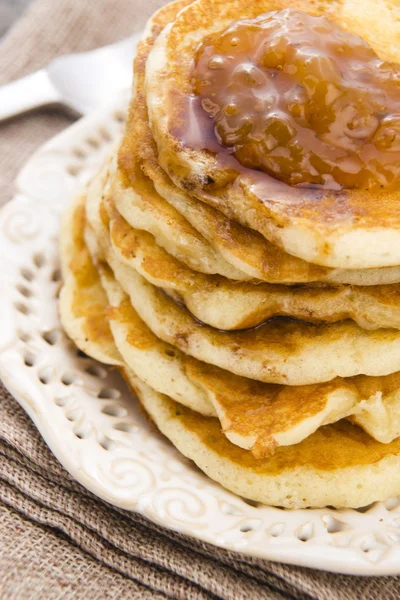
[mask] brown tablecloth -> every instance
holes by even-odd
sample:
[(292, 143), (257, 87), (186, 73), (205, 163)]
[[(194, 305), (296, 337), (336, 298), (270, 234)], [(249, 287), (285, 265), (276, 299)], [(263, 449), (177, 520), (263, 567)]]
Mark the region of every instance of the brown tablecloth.
[[(244, 558), (160, 528), (137, 515), (114, 508), (97, 499), (78, 484), (67, 474), (52, 455), (25, 413), (7, 392), (0, 386), (0, 599), (31, 600), (134, 598), (154, 600), (169, 598), (185, 599), (299, 599), (352, 600), (398, 599), (400, 595), (400, 578), (360, 578), (343, 576)], [(45, 65), (56, 54), (93, 48), (116, 40), (143, 28), (146, 18), (162, 3), (158, 0), (98, 0), (91, 2), (80, 0), (36, 0), (0, 45), (0, 84)], [(62, 112), (47, 109), (24, 116), (0, 125), (0, 204), (11, 198), (14, 178), (24, 162), (36, 147), (68, 125), (70, 121)]]

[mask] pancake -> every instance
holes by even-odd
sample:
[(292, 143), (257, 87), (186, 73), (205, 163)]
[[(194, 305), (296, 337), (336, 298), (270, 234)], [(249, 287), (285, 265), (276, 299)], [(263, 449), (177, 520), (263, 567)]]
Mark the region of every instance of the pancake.
[(190, 459), (211, 478), (236, 494), (257, 502), (294, 509), (310, 507), (362, 507), (379, 500), (384, 500), (400, 494), (400, 439), (386, 445), (376, 442), (360, 429), (345, 421), (323, 427), (299, 444), (277, 449), (274, 455), (263, 460), (257, 459), (249, 452), (234, 445), (221, 433), (218, 419), (204, 417), (155, 392), (137, 379), (130, 379), (130, 383), (137, 394), (143, 407), (159, 429), (174, 445), (183, 454)]
[[(400, 264), (400, 205), (398, 188), (382, 182), (381, 187), (362, 189), (353, 187), (338, 189), (303, 187), (294, 187), (264, 173), (230, 162), (225, 167), (222, 153), (204, 148), (200, 123), (192, 119), (190, 95), (193, 95), (193, 60), (199, 45), (205, 37), (223, 30), (238, 19), (251, 19), (269, 11), (285, 9), (287, 5), (280, 0), (264, 0), (251, 4), (241, 0), (234, 0), (227, 5), (224, 0), (198, 0), (182, 11), (171, 25), (166, 27), (158, 37), (149, 55), (146, 65), (146, 98), (152, 132), (158, 148), (159, 162), (177, 186), (221, 211), (228, 217), (256, 231), (287, 252), (308, 262), (328, 267), (359, 269), (394, 266)], [(398, 65), (400, 58), (396, 41), (400, 30), (393, 13), (396, 9), (390, 0), (383, 0), (378, 7), (373, 0), (355, 4), (352, 0), (313, 3), (308, 0), (298, 0), (290, 5), (310, 15), (325, 15), (334, 23), (365, 40), (381, 59)], [(394, 147), (392, 161), (398, 160)]]
[[(311, 264), (288, 254), (255, 231), (241, 226), (210, 206), (190, 196), (175, 185), (158, 164), (157, 149), (149, 129), (147, 107), (143, 88), (147, 55), (162, 26), (169, 22), (163, 8), (150, 21), (138, 49), (135, 64), (135, 92), (132, 99), (124, 138), (118, 153), (118, 170), (113, 178), (113, 197), (119, 211), (132, 226), (145, 230), (154, 235), (159, 245), (188, 266), (203, 273), (218, 273), (240, 281), (252, 278), (271, 283), (282, 284), (324, 282), (335, 284), (346, 283), (356, 285), (376, 285), (400, 282), (400, 267), (358, 270), (330, 269)], [(236, 274), (229, 273), (221, 258), (237, 269)], [(199, 232), (200, 236), (193, 232), (193, 228)], [(170, 3), (171, 11), (175, 3)]]
[[(252, 451), (256, 457), (264, 457), (274, 451), (276, 447), (295, 444), (309, 436), (321, 426), (349, 416), (356, 422), (362, 422), (366, 430), (381, 441), (388, 442), (400, 434), (400, 374), (382, 378), (360, 377), (347, 380), (338, 379), (328, 384), (300, 387), (269, 385), (242, 378), (189, 357), (170, 345), (159, 340), (146, 326), (131, 306), (128, 298), (114, 278), (109, 268), (98, 258), (100, 254), (98, 242), (88, 226), (83, 230), (85, 220), (82, 210), (83, 196), (76, 201), (71, 220), (62, 235), (63, 247), (69, 246), (65, 275), (79, 264), (80, 276), (76, 282), (75, 293), (79, 298), (86, 294), (87, 282), (100, 279), (95, 300), (97, 313), (109, 323), (108, 336), (90, 335), (93, 328), (89, 330), (91, 355), (105, 357), (110, 364), (110, 355), (120, 358), (117, 364), (125, 364), (144, 382), (158, 392), (165, 393), (182, 404), (205, 416), (218, 416), (225, 434), (234, 444)], [(74, 305), (73, 300), (66, 313), (72, 313)], [(89, 252), (84, 246), (84, 236)]]
[(93, 264), (89, 253), (85, 245), (83, 237), (86, 219), (84, 202), (86, 194), (80, 194), (73, 202), (64, 216), (60, 237), (60, 247), (63, 282), (60, 294), (59, 307), (61, 321), (63, 328), (79, 349), (93, 358), (107, 364), (114, 365), (122, 365), (122, 360), (115, 346), (106, 316), (107, 298), (101, 285), (99, 276)]
[(146, 325), (160, 338), (196, 358), (227, 370), (238, 375), (265, 382), (292, 385), (305, 385), (328, 381), (338, 376), (351, 377), (360, 374), (378, 376), (390, 374), (400, 369), (400, 333), (394, 329), (364, 330), (351, 321), (318, 325), (286, 319), (276, 318), (256, 328), (241, 331), (223, 332), (200, 323), (184, 308), (178, 305), (140, 275), (134, 270), (108, 256), (107, 258), (116, 278), (130, 298), (132, 305)]
[[(334, 288), (291, 287), (235, 282), (222, 277), (200, 274), (190, 269), (175, 259), (156, 244), (154, 237), (147, 233), (131, 227), (116, 211), (111, 208), (110, 237), (114, 252), (117, 258), (128, 266), (135, 268), (147, 281), (162, 289), (171, 297), (185, 306), (198, 319), (204, 323), (221, 330), (234, 330), (254, 327), (275, 316), (288, 316), (311, 322), (334, 322), (351, 319), (364, 329), (392, 328), (400, 330), (400, 285), (365, 287), (357, 287), (345, 286)], [(102, 202), (99, 196), (98, 205)]]

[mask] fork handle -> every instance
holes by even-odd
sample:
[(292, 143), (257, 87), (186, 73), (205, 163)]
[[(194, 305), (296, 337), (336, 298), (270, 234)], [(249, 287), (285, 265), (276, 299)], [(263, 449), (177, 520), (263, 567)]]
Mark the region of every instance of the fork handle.
[(0, 86), (0, 121), (4, 120), (27, 111), (43, 106), (60, 102), (62, 97), (52, 83), (46, 71), (42, 69), (10, 83)]

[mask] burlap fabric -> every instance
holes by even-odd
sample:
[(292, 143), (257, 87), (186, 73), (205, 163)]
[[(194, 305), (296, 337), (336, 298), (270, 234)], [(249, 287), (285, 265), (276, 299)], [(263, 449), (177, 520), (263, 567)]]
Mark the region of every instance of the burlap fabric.
[[(94, 497), (71, 478), (53, 457), (29, 419), (5, 389), (0, 387), (0, 596), (2, 600), (114, 599), (220, 599), (232, 600), (295, 599), (354, 600), (396, 599), (400, 597), (400, 578), (359, 578), (336, 575), (300, 568), (242, 558), (238, 556), (164, 530), (136, 515), (112, 507)], [(162, 3), (158, 0), (97, 0), (91, 3), (80, 0), (36, 0), (0, 46), (0, 83), (16, 78), (47, 63), (56, 54), (87, 49), (108, 43), (142, 28), (147, 17)], [(52, 110), (43, 110), (0, 125), (0, 204), (11, 198), (13, 178), (34, 149), (70, 123), (63, 113)]]

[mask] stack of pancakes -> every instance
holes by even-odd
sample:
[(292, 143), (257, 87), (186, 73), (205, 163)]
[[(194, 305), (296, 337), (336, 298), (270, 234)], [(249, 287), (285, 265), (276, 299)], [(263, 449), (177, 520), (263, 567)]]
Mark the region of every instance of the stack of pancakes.
[[(280, 3), (263, 0), (249, 7), (243, 0), (227, 2), (212, 0), (178, 0), (159, 10), (150, 21), (136, 52), (133, 94), (124, 139), (68, 211), (62, 227), (61, 248), (64, 283), (59, 307), (64, 328), (80, 349), (102, 362), (120, 367), (149, 416), (173, 444), (211, 477), (234, 492), (252, 500), (292, 508), (329, 505), (358, 507), (400, 493), (400, 228), (394, 194), (369, 197), (367, 192), (319, 192), (318, 198), (306, 190), (252, 178), (248, 171), (234, 173), (207, 149), (185, 145), (175, 133), (183, 123), (181, 98), (188, 92), (193, 51), (206, 34), (223, 29), (243, 15), (249, 18), (280, 8)], [(364, 37), (381, 55), (383, 51), (374, 37), (375, 28), (367, 28), (362, 7), (358, 20), (344, 2), (330, 2), (317, 8), (306, 0), (295, 5), (310, 14), (328, 12), (348, 28)]]

